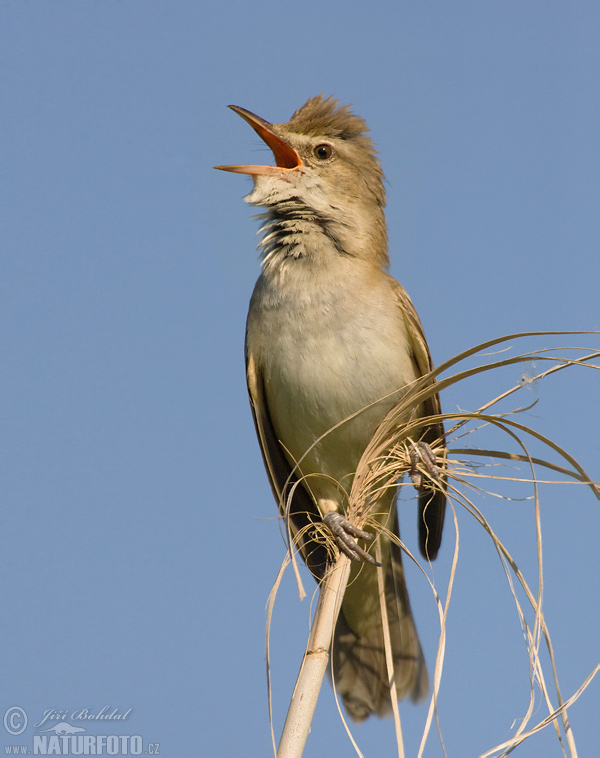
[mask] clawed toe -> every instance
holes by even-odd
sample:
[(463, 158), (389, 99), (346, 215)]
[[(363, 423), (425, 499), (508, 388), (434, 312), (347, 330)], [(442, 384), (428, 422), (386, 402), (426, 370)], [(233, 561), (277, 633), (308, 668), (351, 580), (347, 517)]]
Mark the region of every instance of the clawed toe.
[(412, 446), (410, 452), (411, 467), (410, 472), (410, 477), (414, 487), (418, 490), (422, 489), (424, 485), (422, 473), (418, 469), (420, 462), (424, 465), (427, 473), (431, 479), (439, 480), (441, 472), (437, 464), (436, 457), (431, 448), (426, 442), (420, 441)]
[(323, 520), (332, 533), (340, 550), (350, 558), (362, 562), (368, 562), (377, 566), (381, 565), (366, 551), (360, 547), (354, 538), (367, 540), (371, 540), (375, 537), (370, 533), (362, 530), (352, 524), (344, 517), (336, 511), (331, 511), (324, 516)]

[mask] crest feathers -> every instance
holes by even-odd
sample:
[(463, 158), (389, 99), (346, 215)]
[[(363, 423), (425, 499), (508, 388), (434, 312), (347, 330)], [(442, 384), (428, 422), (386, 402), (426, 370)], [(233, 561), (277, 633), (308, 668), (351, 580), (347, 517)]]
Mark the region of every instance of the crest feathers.
[(294, 113), (289, 121), (285, 126), (287, 130), (309, 136), (319, 136), (349, 140), (357, 140), (367, 144), (372, 148), (372, 140), (365, 135), (369, 130), (365, 120), (352, 113), (349, 105), (342, 106), (331, 96), (325, 99), (322, 94), (311, 98)]

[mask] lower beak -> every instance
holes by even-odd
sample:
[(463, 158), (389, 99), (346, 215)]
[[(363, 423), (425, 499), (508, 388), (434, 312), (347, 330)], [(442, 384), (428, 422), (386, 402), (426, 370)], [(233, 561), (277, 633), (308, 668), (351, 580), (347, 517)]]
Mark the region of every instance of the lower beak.
[(281, 175), (281, 172), (297, 170), (303, 165), (300, 157), (297, 151), (277, 135), (273, 130), (273, 125), (249, 111), (238, 106), (230, 105), (230, 108), (248, 122), (256, 132), (272, 151), (276, 162), (276, 166), (262, 165), (233, 165), (215, 166), (216, 169), (242, 174), (257, 175)]

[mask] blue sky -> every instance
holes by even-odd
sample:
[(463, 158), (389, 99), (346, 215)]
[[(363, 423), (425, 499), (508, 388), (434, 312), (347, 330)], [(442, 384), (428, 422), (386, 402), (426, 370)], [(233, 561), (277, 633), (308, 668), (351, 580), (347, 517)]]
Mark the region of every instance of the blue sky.
[[(368, 120), (387, 178), (391, 270), (414, 298), (436, 363), (487, 339), (524, 330), (598, 329), (600, 125), (600, 9), (596, 3), (370, 2), (243, 3), (40, 0), (2, 3), (0, 14), (2, 96), (0, 186), (2, 451), (0, 589), (0, 711), (22, 706), (31, 721), (20, 738), (1, 731), (0, 745), (32, 744), (33, 726), (46, 710), (134, 709), (116, 734), (138, 734), (161, 747), (161, 756), (270, 754), (264, 659), (265, 603), (285, 553), (247, 402), (243, 363), (244, 321), (258, 268), (253, 211), (242, 202), (251, 180), (211, 170), (215, 164), (267, 161), (268, 151), (226, 104), (239, 104), (274, 122), (285, 121), (310, 95), (333, 94)], [(525, 714), (529, 693), (527, 656), (513, 602), (490, 541), (460, 508), (460, 556), (450, 616), (439, 716), (448, 756), (476, 756), (511, 736), (511, 724)], [(598, 661), (598, 503), (584, 487), (542, 486), (546, 611), (565, 697), (574, 692)], [(596, 479), (600, 479), (598, 373), (573, 369), (523, 390), (510, 407), (539, 403), (521, 419), (566, 448)], [(275, 723), (280, 731), (307, 634), (310, 602), (299, 603), (291, 574), (280, 589), (272, 632)], [(534, 513), (529, 501), (483, 497), (476, 500), (535, 587)], [(352, 755), (328, 686), (324, 685), (305, 756)], [(472, 409), (518, 381), (520, 368), (453, 387), (442, 398), (444, 410)], [(569, 713), (580, 755), (591, 755), (598, 744), (599, 681), (595, 681)], [(409, 590), (430, 669), (437, 644), (437, 616), (428, 586), (409, 568)], [(365, 756), (394, 755), (392, 722), (371, 721), (353, 731)], [(401, 705), (407, 755), (415, 755), (427, 709)], [(561, 755), (554, 733), (548, 729), (519, 748), (519, 756)], [(416, 548), (416, 503), (408, 498), (401, 505), (402, 534), (409, 547)], [(598, 347), (598, 336), (530, 339), (528, 348), (571, 345)], [(449, 529), (434, 573), (439, 583), (447, 581), (454, 537)], [(434, 733), (425, 755), (443, 755)], [(111, 724), (95, 722), (88, 732), (110, 733)], [(519, 499), (531, 493), (512, 486), (508, 494)], [(484, 431), (476, 444), (492, 444)]]

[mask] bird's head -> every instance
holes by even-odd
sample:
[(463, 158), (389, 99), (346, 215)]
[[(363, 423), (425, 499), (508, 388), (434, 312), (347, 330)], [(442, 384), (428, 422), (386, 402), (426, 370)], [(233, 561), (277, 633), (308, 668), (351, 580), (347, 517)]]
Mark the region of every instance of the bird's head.
[(247, 110), (236, 106), (228, 106), (247, 121), (272, 151), (276, 165), (237, 165), (217, 166), (218, 169), (253, 176), (254, 190), (245, 198), (250, 204), (268, 207), (273, 213), (294, 211), (296, 217), (313, 218), (316, 223), (329, 225), (328, 232), (338, 239), (345, 253), (378, 259), (383, 266), (387, 260), (387, 240), (384, 214), (385, 192), (381, 167), (365, 121), (351, 112), (349, 106), (340, 106), (333, 98), (320, 95), (308, 100), (286, 123), (272, 124)]

